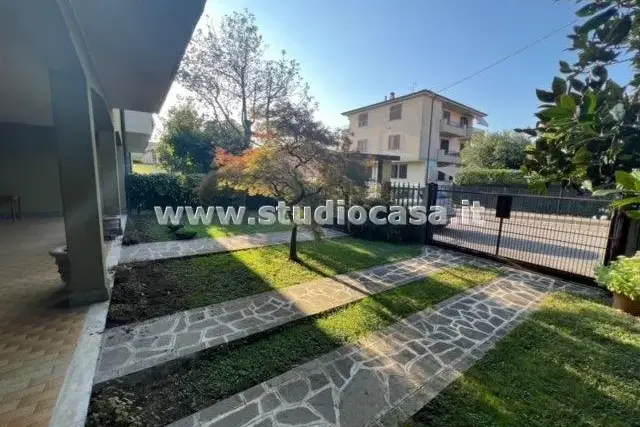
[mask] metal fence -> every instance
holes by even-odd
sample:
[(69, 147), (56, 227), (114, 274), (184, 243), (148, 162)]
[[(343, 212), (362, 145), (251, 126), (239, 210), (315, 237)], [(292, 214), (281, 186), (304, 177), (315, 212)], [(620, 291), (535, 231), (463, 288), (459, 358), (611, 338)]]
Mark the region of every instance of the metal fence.
[[(437, 189), (438, 199), (447, 199), (451, 206), (451, 218), (446, 226), (432, 227), (429, 235), (434, 243), (445, 245), (517, 261), (587, 278), (594, 278), (595, 268), (605, 262), (605, 254), (610, 243), (610, 214), (607, 208), (610, 201), (590, 198), (562, 197), (525, 194), (497, 194), (449, 187)], [(484, 209), (473, 209), (474, 202)]]

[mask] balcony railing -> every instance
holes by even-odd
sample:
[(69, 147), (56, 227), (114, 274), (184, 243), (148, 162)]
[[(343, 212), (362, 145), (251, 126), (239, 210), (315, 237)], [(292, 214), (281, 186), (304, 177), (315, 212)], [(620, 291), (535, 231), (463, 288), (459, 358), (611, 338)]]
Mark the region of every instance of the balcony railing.
[(455, 124), (446, 119), (442, 119), (440, 125), (440, 131), (446, 136), (458, 137), (463, 138), (471, 138), (472, 134), (472, 127), (468, 125), (460, 124)]
[(461, 156), (460, 152), (453, 152), (442, 149), (439, 152), (438, 157), (438, 161), (449, 163), (457, 164), (461, 164)]

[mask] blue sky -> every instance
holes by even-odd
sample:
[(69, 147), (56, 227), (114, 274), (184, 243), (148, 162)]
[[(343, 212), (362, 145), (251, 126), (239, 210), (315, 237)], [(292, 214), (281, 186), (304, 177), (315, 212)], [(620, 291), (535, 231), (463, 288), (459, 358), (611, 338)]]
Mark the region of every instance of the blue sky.
[[(381, 101), (391, 90), (401, 95), (416, 89), (438, 90), (511, 53), (575, 19), (576, 4), (570, 0), (464, 0), (457, 2), (442, 0), (327, 0), (311, 1), (289, 0), (209, 0), (204, 11), (215, 20), (232, 11), (246, 8), (255, 14), (259, 28), (274, 53), (282, 49), (300, 62), (303, 76), (310, 84), (312, 93), (319, 103), (318, 118), (333, 126), (345, 126), (347, 122), (340, 112)], [(571, 41), (566, 37), (572, 29), (566, 29), (486, 72), (447, 91), (442, 94), (488, 113), (489, 130), (499, 130), (535, 124), (533, 116), (538, 104), (535, 94), (535, 88), (548, 88), (554, 75), (558, 74), (558, 59), (573, 60), (573, 53), (564, 51)]]

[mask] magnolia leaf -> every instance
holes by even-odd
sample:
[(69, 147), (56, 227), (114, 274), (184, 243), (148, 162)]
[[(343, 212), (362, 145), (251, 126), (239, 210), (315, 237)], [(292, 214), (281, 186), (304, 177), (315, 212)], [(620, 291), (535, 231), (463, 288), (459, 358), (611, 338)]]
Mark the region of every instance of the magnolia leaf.
[(597, 197), (601, 197), (608, 196), (614, 194), (619, 194), (621, 190), (615, 189), (600, 189), (593, 191), (592, 196)]
[(513, 130), (519, 133), (524, 133), (530, 136), (534, 136), (533, 137), (537, 136), (537, 132), (535, 129), (529, 128), (517, 128)]
[(619, 121), (621, 121), (624, 117), (626, 112), (624, 104), (620, 103), (617, 103), (610, 111), (610, 113), (614, 119), (614, 120)]
[(570, 78), (569, 81), (571, 85), (572, 88), (579, 92), (583, 92), (586, 87), (585, 83), (580, 80), (576, 78)]
[(566, 73), (571, 73), (573, 70), (569, 64), (568, 62), (562, 60), (558, 63), (560, 64), (560, 72), (563, 73), (568, 74)]
[(584, 17), (591, 16), (597, 12), (597, 11), (602, 9), (607, 6), (600, 3), (590, 3), (577, 11), (576, 14), (579, 17)]
[(559, 77), (554, 77), (552, 84), (552, 90), (554, 95), (559, 96), (563, 94), (567, 91), (567, 82), (563, 79)]
[(552, 106), (547, 108), (546, 108), (538, 113), (539, 117), (546, 119), (551, 119), (570, 118), (572, 114), (572, 111), (565, 108), (561, 106)]
[(633, 197), (632, 197), (616, 200), (611, 203), (611, 207), (617, 209), (635, 205), (640, 204), (640, 196), (635, 196)]
[(619, 170), (615, 172), (616, 183), (621, 187), (625, 189), (635, 191), (640, 189), (640, 182), (630, 172)]
[(536, 94), (538, 99), (542, 102), (549, 103), (551, 103), (555, 102), (556, 96), (555, 94), (550, 92), (539, 89), (536, 89)]
[(566, 95), (562, 95), (560, 99), (560, 106), (569, 110), (571, 110), (571, 112), (574, 112), (576, 108), (576, 103), (572, 96)]
[(611, 31), (606, 40), (609, 44), (616, 45), (622, 43), (626, 39), (630, 32), (632, 24), (632, 20), (629, 14), (622, 17), (617, 24)]
[(611, 18), (616, 14), (616, 8), (612, 7), (594, 16), (587, 21), (579, 28), (579, 32), (584, 33), (588, 33), (588, 32), (597, 28), (603, 25)]

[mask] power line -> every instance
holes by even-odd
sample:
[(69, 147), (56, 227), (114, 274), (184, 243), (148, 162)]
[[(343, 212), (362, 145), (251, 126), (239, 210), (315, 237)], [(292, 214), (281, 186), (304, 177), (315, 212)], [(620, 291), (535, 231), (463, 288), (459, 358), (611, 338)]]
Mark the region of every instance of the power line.
[(523, 47), (509, 54), (489, 65), (455, 82), (436, 91), (435, 93), (441, 93), (482, 73), (500, 64), (517, 55), (539, 43), (549, 38), (557, 33), (578, 22), (578, 19), (573, 20), (573, 21), (558, 28), (538, 39), (537, 39)]

